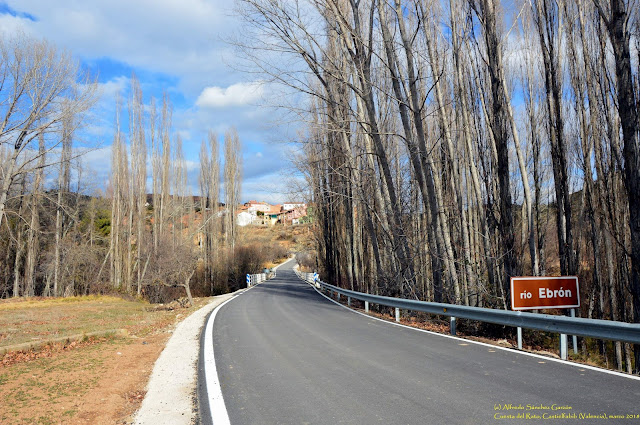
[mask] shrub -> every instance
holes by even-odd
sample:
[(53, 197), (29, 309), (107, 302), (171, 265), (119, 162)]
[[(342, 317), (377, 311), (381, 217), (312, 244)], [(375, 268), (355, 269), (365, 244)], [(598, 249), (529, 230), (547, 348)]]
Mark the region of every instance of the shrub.
[(301, 252), (296, 254), (296, 260), (302, 270), (311, 272), (317, 268), (316, 252), (312, 251)]

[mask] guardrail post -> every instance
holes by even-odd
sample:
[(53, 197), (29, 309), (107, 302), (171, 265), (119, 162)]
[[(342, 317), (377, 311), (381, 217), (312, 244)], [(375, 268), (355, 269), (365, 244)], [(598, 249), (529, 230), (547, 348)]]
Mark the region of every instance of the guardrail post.
[(395, 318), (396, 322), (400, 322), (400, 309), (396, 307), (395, 310)]
[(340, 301), (340, 293), (336, 291), (336, 299), (339, 303)]
[(521, 350), (522, 350), (522, 327), (518, 327), (517, 330), (517, 341), (518, 349)]
[(450, 316), (450, 334), (455, 336), (456, 334), (456, 318), (452, 316), (451, 318)]
[(567, 360), (567, 355), (568, 341), (567, 334), (560, 334), (560, 355), (561, 359), (566, 360)]
[(347, 297), (347, 304), (350, 308), (351, 306), (351, 297)]
[(369, 301), (365, 301), (365, 312), (368, 313), (369, 313)]

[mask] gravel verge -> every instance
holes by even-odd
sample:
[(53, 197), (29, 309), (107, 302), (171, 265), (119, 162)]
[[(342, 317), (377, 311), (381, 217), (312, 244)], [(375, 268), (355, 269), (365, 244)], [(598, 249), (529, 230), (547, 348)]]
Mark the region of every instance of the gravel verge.
[(190, 315), (179, 324), (155, 364), (147, 388), (147, 392), (140, 408), (135, 417), (134, 424), (173, 425), (192, 424), (196, 422), (197, 416), (197, 409), (193, 402), (197, 384), (197, 365), (200, 347), (200, 335), (206, 319), (214, 308), (236, 294), (232, 293), (215, 297), (213, 301)]

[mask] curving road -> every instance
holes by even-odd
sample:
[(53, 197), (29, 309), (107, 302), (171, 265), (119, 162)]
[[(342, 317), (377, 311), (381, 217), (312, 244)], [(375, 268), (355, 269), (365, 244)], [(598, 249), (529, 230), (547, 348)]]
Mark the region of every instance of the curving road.
[[(625, 377), (477, 344), (462, 340), (425, 333), (383, 322), (354, 313), (326, 299), (294, 275), (293, 260), (280, 268), (276, 279), (264, 283), (244, 293), (220, 308), (213, 326), (213, 343), (220, 386), (231, 424), (446, 424), (541, 423), (582, 423), (585, 415), (607, 415), (606, 423), (640, 423), (640, 417), (626, 416), (640, 414), (640, 381)], [(608, 415), (623, 415), (623, 420), (611, 419)]]

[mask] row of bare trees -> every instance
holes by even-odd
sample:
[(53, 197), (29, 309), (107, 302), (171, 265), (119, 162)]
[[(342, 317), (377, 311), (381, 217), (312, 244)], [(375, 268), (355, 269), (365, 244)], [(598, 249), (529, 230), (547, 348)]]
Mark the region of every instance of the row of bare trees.
[[(235, 288), (236, 273), (234, 259), (236, 235), (235, 210), (241, 191), (241, 147), (237, 131), (231, 128), (224, 137), (224, 177), (221, 172), (217, 135), (210, 133), (200, 152), (199, 199), (193, 198), (188, 173), (194, 169), (185, 158), (181, 137), (172, 129), (172, 106), (166, 94), (159, 109), (154, 98), (146, 103), (138, 80), (133, 75), (125, 104), (118, 98), (111, 164), (111, 175), (105, 197), (88, 185), (90, 170), (84, 171), (79, 158), (86, 150), (78, 146), (78, 134), (91, 117), (89, 113), (97, 98), (97, 83), (79, 72), (79, 66), (70, 56), (49, 43), (23, 35), (0, 38), (0, 297), (39, 296), (66, 296), (115, 291), (145, 296), (152, 300), (162, 300), (172, 295), (162, 288), (183, 288), (191, 299), (191, 286), (196, 280), (199, 295), (207, 295)], [(219, 202), (222, 188), (225, 194), (226, 205)]]
[[(235, 209), (238, 203), (241, 184), (241, 171), (240, 141), (236, 130), (232, 128), (225, 133), (224, 154), (224, 189), (226, 204), (220, 204), (221, 175), (217, 136), (209, 131), (208, 141), (202, 141), (200, 152), (199, 188), (200, 198), (196, 200), (188, 183), (189, 167), (184, 155), (182, 138), (179, 134), (172, 136), (172, 108), (168, 96), (164, 95), (160, 113), (156, 108), (156, 101), (152, 98), (148, 107), (144, 105), (140, 84), (134, 75), (128, 101), (128, 133), (123, 135), (118, 111), (116, 122), (116, 129), (112, 152), (112, 218), (109, 249), (111, 272), (111, 283), (114, 288), (153, 298), (159, 287), (183, 287), (191, 301), (191, 281), (198, 271), (200, 283), (214, 293), (214, 283), (220, 280), (220, 265), (231, 262), (235, 246)], [(148, 196), (147, 187), (148, 173), (146, 167), (147, 162), (152, 163), (150, 176), (152, 192)], [(147, 154), (149, 144), (151, 155)]]
[[(73, 136), (96, 99), (96, 84), (89, 76), (81, 73), (78, 65), (67, 52), (61, 51), (46, 41), (35, 39), (23, 34), (0, 38), (0, 235), (2, 296), (32, 295), (36, 294), (61, 295), (68, 292), (69, 286), (62, 281), (72, 282), (82, 271), (63, 264), (63, 254), (77, 255), (65, 242), (74, 224), (80, 222), (78, 207), (81, 201), (80, 197), (71, 193), (71, 168), (75, 158), (71, 144)], [(47, 189), (45, 184), (50, 170), (57, 174), (56, 190)], [(76, 167), (75, 174), (81, 176), (81, 170)]]
[[(531, 2), (486, 0), (239, 0), (238, 10), (246, 21), (251, 45), (238, 42), (241, 52), (279, 83), (310, 96), (296, 112), (307, 118), (308, 130), (299, 167), (308, 179), (312, 201), (317, 207), (319, 265), (326, 277), (343, 286), (380, 294), (502, 308), (509, 307), (509, 277), (520, 275), (576, 275), (580, 276), (584, 316), (640, 322), (640, 181), (638, 59), (640, 24), (636, 2), (624, 0), (545, 0)], [(614, 349), (618, 369), (640, 368), (640, 349), (617, 343)]]

